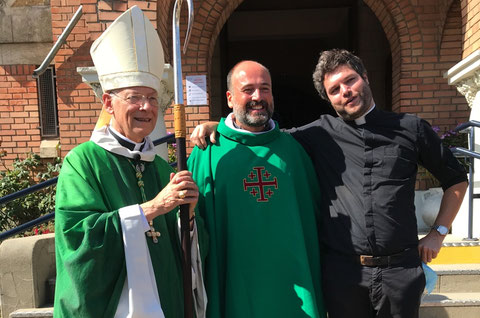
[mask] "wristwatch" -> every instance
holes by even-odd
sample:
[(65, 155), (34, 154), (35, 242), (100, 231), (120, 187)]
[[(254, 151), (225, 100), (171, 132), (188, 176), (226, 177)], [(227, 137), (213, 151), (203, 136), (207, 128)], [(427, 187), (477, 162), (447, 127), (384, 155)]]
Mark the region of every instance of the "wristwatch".
[(449, 230), (446, 226), (440, 225), (436, 225), (431, 228), (435, 230), (439, 233), (439, 234), (443, 236), (447, 235)]

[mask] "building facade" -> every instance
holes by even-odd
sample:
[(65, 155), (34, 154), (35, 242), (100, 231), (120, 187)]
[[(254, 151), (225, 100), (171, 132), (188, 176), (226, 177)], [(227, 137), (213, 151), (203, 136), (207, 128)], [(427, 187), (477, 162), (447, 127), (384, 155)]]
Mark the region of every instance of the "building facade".
[[(195, 20), (188, 50), (182, 57), (183, 75), (204, 75), (206, 79), (207, 104), (186, 107), (187, 128), (190, 132), (198, 123), (228, 114), (225, 96), (227, 72), (237, 62), (244, 59), (258, 60), (271, 70), (276, 111), (275, 118), (282, 127), (300, 126), (311, 121), (323, 113), (332, 113), (330, 106), (320, 99), (314, 89), (311, 76), (320, 51), (337, 47), (352, 50), (365, 61), (377, 106), (392, 111), (414, 113), (446, 132), (469, 119), (470, 109), (465, 99), (443, 76), (450, 68), (480, 48), (478, 27), (480, 7), (478, 0), (194, 0)], [(7, 164), (29, 152), (52, 154), (52, 149), (63, 157), (70, 149), (89, 139), (101, 109), (101, 104), (90, 87), (81, 80), (76, 68), (92, 66), (89, 50), (92, 43), (116, 17), (133, 5), (139, 6), (156, 26), (164, 47), (166, 63), (172, 64), (172, 14), (175, 0), (144, 1), (48, 0), (0, 0), (0, 15), (3, 33), (0, 37), (0, 116), (2, 161)], [(32, 78), (32, 73), (42, 62), (81, 4), (83, 14), (53, 60), (51, 66), (41, 79)], [(165, 114), (166, 131), (173, 131), (173, 112), (169, 107)], [(184, 2), (181, 29), (185, 32), (187, 7)]]

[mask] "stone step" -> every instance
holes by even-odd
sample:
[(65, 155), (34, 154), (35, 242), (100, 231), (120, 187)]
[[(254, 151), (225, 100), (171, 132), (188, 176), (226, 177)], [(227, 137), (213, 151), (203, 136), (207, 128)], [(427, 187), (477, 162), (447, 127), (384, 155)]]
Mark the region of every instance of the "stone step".
[(11, 313), (10, 312), (9, 318), (24, 318), (28, 317), (43, 318), (52, 318), (53, 316), (53, 307), (46, 307), (42, 308), (37, 308), (19, 309)]
[(480, 294), (480, 264), (443, 264), (439, 265), (431, 264), (430, 267), (437, 273), (438, 277), (437, 283), (432, 293), (440, 293), (479, 292)]
[(456, 264), (465, 263), (463, 264), (472, 263), (480, 263), (480, 247), (479, 242), (445, 242), (440, 252), (436, 258), (432, 262), (432, 264)]
[(424, 297), (421, 304), (420, 311), (420, 318), (480, 318), (480, 293), (471, 293), (433, 293)]

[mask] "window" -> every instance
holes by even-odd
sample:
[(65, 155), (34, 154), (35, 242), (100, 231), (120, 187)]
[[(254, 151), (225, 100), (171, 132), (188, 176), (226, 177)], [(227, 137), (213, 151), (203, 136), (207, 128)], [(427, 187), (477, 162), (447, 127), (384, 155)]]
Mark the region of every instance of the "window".
[(56, 78), (54, 66), (49, 66), (44, 73), (37, 78), (38, 98), (39, 103), (40, 123), (41, 137), (59, 137), (56, 91)]

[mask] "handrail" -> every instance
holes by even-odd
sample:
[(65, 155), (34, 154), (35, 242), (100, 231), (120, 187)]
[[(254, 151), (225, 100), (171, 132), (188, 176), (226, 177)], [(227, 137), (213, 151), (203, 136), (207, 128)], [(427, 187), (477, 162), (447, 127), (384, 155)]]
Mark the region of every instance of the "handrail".
[(451, 153), (457, 154), (468, 157), (472, 157), (476, 159), (480, 159), (480, 153), (468, 150), (462, 147), (453, 147), (449, 149), (453, 152)]
[(45, 59), (40, 66), (40, 67), (34, 70), (32, 76), (35, 78), (37, 78), (44, 73), (47, 68), (48, 67), (60, 48), (65, 42), (67, 38), (70, 34), (75, 25), (77, 24), (82, 14), (82, 10), (83, 6), (81, 4), (80, 6), (62, 33), (59, 37), (54, 45), (47, 55)]
[(45, 181), (32, 186), (28, 188), (17, 191), (17, 192), (6, 195), (5, 196), (0, 198), (0, 204), (5, 204), (16, 199), (27, 195), (47, 187), (56, 184), (57, 182), (58, 176), (53, 178)]
[[(30, 187), (5, 196), (0, 199), (0, 205), (5, 204), (11, 201), (27, 195), (57, 183), (58, 177), (53, 178)], [(0, 233), (0, 241), (8, 238), (12, 236), (25, 231), (35, 226), (46, 222), (54, 218), (55, 213), (53, 212), (36, 219), (25, 223), (15, 228), (8, 230), (4, 232)], [(170, 134), (153, 141), (154, 146), (168, 142), (171, 142), (175, 140), (175, 134)], [(176, 165), (176, 161), (170, 164), (172, 167)]]
[(480, 128), (480, 122), (478, 121), (472, 120), (458, 125), (455, 129), (455, 131), (459, 132), (466, 129), (470, 127), (475, 127)]
[(169, 134), (165, 136), (160, 138), (153, 141), (154, 146), (156, 146), (160, 144), (162, 144), (166, 142), (170, 142), (175, 140), (175, 135), (173, 134)]
[(14, 228), (1, 233), (0, 234), (0, 241), (1, 241), (15, 235), (23, 232), (35, 226), (46, 222), (54, 218), (56, 212), (52, 212), (50, 213), (42, 216), (36, 219), (29, 221)]
[[(49, 186), (54, 185), (58, 180), (58, 176), (53, 178), (45, 181), (32, 186), (28, 188), (17, 191), (17, 192), (6, 195), (0, 198), (0, 205), (5, 204), (18, 198), (25, 196), (29, 194), (40, 190)], [(174, 134), (170, 134), (153, 141), (154, 146), (168, 142), (173, 141), (175, 138)]]
[(469, 163), (469, 167), (468, 178), (469, 182), (467, 199), (468, 199), (468, 229), (467, 237), (463, 239), (466, 241), (478, 241), (478, 239), (473, 237), (473, 205), (475, 196), (474, 193), (474, 159), (480, 159), (480, 154), (474, 151), (475, 147), (475, 129), (476, 127), (480, 128), (480, 122), (472, 120), (471, 121), (458, 125), (454, 130), (458, 132), (463, 131), (468, 129), (469, 139), (469, 150), (461, 147), (456, 148), (452, 148), (452, 152), (456, 155), (461, 155), (465, 156)]

